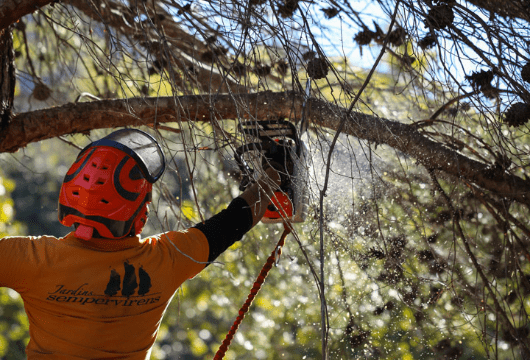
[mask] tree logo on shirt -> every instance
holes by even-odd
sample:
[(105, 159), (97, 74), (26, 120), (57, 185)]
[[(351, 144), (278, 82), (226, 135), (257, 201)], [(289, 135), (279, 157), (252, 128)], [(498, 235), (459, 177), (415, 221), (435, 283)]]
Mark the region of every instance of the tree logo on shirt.
[(120, 273), (114, 269), (111, 269), (109, 281), (104, 292), (106, 296), (115, 296), (121, 289), (121, 295), (128, 297), (134, 295), (136, 290), (138, 295), (144, 295), (148, 293), (152, 285), (150, 275), (143, 269), (142, 265), (138, 270), (138, 277), (136, 274), (136, 268), (127, 262), (124, 262), (124, 271), (123, 282)]

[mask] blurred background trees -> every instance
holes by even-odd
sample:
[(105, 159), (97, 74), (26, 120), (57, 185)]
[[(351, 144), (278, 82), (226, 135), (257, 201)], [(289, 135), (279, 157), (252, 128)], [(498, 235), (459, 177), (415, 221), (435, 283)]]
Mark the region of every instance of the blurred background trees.
[[(238, 191), (238, 174), (232, 151), (246, 140), (237, 128), (240, 120), (282, 117), (299, 124), (304, 101), (310, 130), (303, 137), (310, 150), (310, 212), (306, 223), (296, 225), (277, 267), (273, 268), (226, 356), (232, 359), (437, 359), (528, 359), (529, 355), (530, 266), (528, 213), (530, 202), (528, 121), (530, 117), (529, 4), (523, 1), (404, 1), (312, 2), (292, 0), (266, 1), (117, 1), (109, 0), (49, 2), (25, 0), (16, 7), (9, 0), (0, 6), (2, 35), (0, 138), (0, 235), (63, 235), (69, 232), (56, 221), (56, 201), (62, 178), (81, 147), (119, 126), (137, 126), (152, 133), (162, 142), (171, 164), (156, 192), (146, 233), (185, 228), (219, 211)], [(219, 262), (181, 288), (165, 318), (153, 359), (210, 359), (227, 332), (260, 269), (281, 233), (281, 226), (260, 225), (221, 257)], [(28, 330), (19, 299), (9, 290), (2, 288), (1, 357), (22, 358)], [(310, 99), (304, 96), (308, 78), (311, 82)]]

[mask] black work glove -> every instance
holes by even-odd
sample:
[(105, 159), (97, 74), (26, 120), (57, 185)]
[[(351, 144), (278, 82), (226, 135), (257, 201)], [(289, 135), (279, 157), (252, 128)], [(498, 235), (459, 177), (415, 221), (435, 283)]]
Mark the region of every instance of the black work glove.
[(289, 144), (282, 140), (278, 141), (271, 141), (268, 145), (262, 160), (262, 166), (264, 170), (270, 167), (274, 168), (279, 174), (281, 179), (280, 188), (285, 191), (291, 183), (291, 176), (293, 175), (294, 167), (294, 163)]

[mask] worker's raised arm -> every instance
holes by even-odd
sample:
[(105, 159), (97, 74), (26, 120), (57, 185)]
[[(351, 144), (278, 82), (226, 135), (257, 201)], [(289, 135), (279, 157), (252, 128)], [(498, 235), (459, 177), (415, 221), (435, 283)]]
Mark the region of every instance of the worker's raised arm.
[(196, 225), (195, 227), (205, 234), (209, 244), (209, 255), (208, 262), (212, 262), (223, 252), (235, 242), (241, 240), (242, 236), (261, 220), (273, 195), (274, 191), (278, 186), (280, 182), (280, 177), (277, 171), (270, 166), (261, 179), (247, 188), (243, 193), (232, 201), (227, 208), (204, 222)]

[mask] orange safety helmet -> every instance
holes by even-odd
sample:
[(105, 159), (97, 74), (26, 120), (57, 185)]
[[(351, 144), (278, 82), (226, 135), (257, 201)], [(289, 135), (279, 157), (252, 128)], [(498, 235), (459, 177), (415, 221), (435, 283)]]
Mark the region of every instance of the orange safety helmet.
[(81, 151), (76, 160), (66, 174), (60, 191), (58, 216), (61, 223), (66, 226), (76, 226), (75, 235), (82, 239), (89, 240), (95, 236), (113, 239), (140, 234), (147, 220), (148, 212), (148, 205), (151, 201), (152, 184), (161, 176), (165, 168), (165, 158), (160, 146), (152, 136), (142, 131), (134, 129), (122, 129), (88, 145)]

